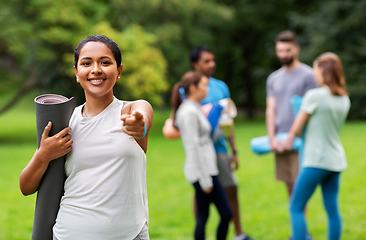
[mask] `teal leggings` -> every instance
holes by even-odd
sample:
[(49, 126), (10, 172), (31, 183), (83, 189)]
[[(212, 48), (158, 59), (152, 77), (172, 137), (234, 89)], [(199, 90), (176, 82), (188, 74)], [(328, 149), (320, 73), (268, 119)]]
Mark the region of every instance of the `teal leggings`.
[(316, 168), (303, 168), (300, 173), (296, 181), (290, 204), (290, 208), (292, 231), (294, 240), (305, 240), (307, 231), (305, 218), (303, 212), (307, 202), (314, 192), (318, 184), (320, 184), (322, 189), (323, 201), (328, 217), (328, 240), (339, 240), (341, 236), (342, 223), (338, 205), (339, 180), (340, 176), (340, 172), (334, 172)]

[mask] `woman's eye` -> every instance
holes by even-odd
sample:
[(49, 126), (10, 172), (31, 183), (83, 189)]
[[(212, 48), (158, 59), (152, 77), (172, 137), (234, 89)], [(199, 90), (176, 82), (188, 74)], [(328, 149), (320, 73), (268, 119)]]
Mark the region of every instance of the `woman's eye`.
[(103, 65), (109, 65), (111, 63), (107, 61), (103, 61), (102, 64)]
[(84, 62), (82, 63), (81, 64), (81, 65), (86, 66), (92, 65), (88, 62)]

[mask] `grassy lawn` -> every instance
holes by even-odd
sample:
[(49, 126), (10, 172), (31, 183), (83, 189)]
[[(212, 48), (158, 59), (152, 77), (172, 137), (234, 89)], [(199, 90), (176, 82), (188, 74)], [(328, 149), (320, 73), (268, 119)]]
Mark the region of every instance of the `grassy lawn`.
[[(239, 183), (239, 199), (242, 225), (247, 232), (259, 240), (274, 240), (287, 239), (290, 235), (290, 227), (288, 209), (288, 200), (284, 184), (274, 181), (274, 173), (273, 156), (269, 154), (264, 156), (256, 156), (249, 150), (249, 140), (254, 137), (265, 135), (264, 121), (248, 121), (241, 119), (236, 119), (236, 142), (239, 155), (240, 165), (236, 173)], [(156, 111), (154, 125), (149, 140), (147, 180), (148, 186), (150, 217), (150, 233), (151, 239), (165, 240), (192, 239), (194, 220), (192, 208), (193, 194), (193, 189), (183, 176), (184, 152), (180, 140), (167, 140), (162, 136), (161, 127), (169, 112)], [(18, 106), (0, 117), (0, 240), (21, 239), (30, 239), (32, 227), (35, 199), (35, 195), (24, 197), (20, 192), (18, 185), (19, 174), (28, 162), (36, 147), (36, 138), (34, 108), (32, 101), (32, 97), (24, 99)], [(341, 133), (341, 138), (346, 150), (349, 166), (342, 176), (341, 181), (340, 204), (343, 221), (343, 239), (352, 240), (366, 239), (365, 235), (366, 217), (365, 192), (366, 178), (362, 177), (366, 171), (366, 154), (364, 150), (365, 144), (366, 122), (348, 122)], [(326, 239), (326, 215), (323, 208), (320, 192), (318, 188), (310, 202), (307, 215), (309, 230), (312, 234), (314, 239)], [(218, 218), (216, 211), (213, 207), (207, 227), (207, 239), (214, 240), (214, 235)], [(230, 226), (228, 239), (232, 239), (234, 232), (233, 226)]]

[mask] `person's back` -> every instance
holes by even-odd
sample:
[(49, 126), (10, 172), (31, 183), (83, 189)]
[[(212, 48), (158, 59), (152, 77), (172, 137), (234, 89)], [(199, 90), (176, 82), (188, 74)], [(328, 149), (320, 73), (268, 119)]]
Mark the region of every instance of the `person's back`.
[(340, 171), (345, 169), (347, 165), (344, 150), (339, 137), (339, 134), (347, 116), (350, 106), (350, 101), (348, 95), (333, 95), (327, 86), (325, 86), (320, 88), (311, 90), (306, 94), (303, 109), (312, 114), (308, 122), (306, 130), (305, 147), (303, 167), (312, 166), (310, 167), (329, 168), (334, 171)]
[(340, 176), (342, 172), (347, 166), (344, 150), (339, 137), (339, 133), (344, 123), (350, 107), (350, 101), (347, 93), (345, 89), (345, 81), (342, 64), (338, 56), (333, 53), (328, 52), (320, 55), (314, 62), (314, 76), (316, 80), (321, 88), (311, 90), (305, 95), (299, 112), (289, 132), (289, 137), (283, 143), (285, 149), (290, 149), (295, 135), (300, 136), (304, 126), (307, 122), (306, 132), (304, 157), (301, 170), (296, 182), (291, 199), (290, 207), (292, 232), (294, 240), (302, 240), (306, 238), (307, 232), (306, 221), (304, 215), (304, 210), (307, 202), (310, 198), (318, 185), (321, 185), (324, 205), (328, 219), (328, 240), (341, 239), (342, 225), (342, 221), (339, 210), (338, 199), (340, 180)]

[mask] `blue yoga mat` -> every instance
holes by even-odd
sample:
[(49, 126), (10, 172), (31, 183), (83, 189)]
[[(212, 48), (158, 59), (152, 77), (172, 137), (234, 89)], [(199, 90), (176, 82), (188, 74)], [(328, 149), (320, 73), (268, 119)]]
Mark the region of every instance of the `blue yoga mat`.
[[(262, 137), (258, 137), (251, 139), (250, 143), (250, 147), (253, 152), (259, 155), (260, 155), (271, 152), (269, 137), (267, 136), (260, 136)], [(293, 144), (293, 150), (298, 152), (301, 147), (302, 143), (302, 139), (297, 137), (296, 137)], [(283, 141), (288, 137), (288, 133), (284, 132), (286, 133), (280, 133), (275, 135), (275, 136), (279, 141)]]
[(294, 117), (295, 115), (295, 118), (298, 113), (300, 109), (302, 103), (303, 97), (296, 95), (294, 96), (290, 99), (290, 102), (292, 110)]
[[(250, 142), (250, 146), (252, 151), (255, 153), (260, 155), (263, 154), (271, 152), (269, 140), (268, 136), (263, 136), (261, 137), (253, 138)], [(303, 155), (304, 142), (305, 136), (305, 126), (302, 133), (302, 138), (300, 138), (296, 137), (293, 144), (293, 150), (299, 152), (299, 157), (300, 163), (301, 163)], [(300, 109), (303, 98), (297, 95), (294, 95), (290, 100), (291, 107), (294, 115), (296, 117)], [(288, 136), (288, 133), (278, 133), (280, 134), (276, 134), (276, 138), (280, 141), (284, 141)]]
[(207, 117), (209, 122), (210, 122), (211, 126), (211, 137), (213, 137), (216, 130), (217, 130), (219, 119), (221, 115), (221, 112), (223, 108), (223, 106), (222, 106), (216, 102), (214, 103), (212, 103), (212, 108)]

